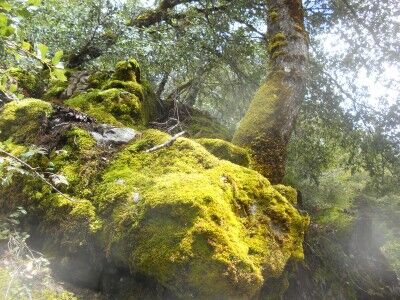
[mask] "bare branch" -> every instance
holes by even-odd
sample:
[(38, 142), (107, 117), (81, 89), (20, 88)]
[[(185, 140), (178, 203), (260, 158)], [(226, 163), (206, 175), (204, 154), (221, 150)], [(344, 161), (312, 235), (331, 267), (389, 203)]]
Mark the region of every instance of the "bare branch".
[(172, 145), (179, 137), (183, 136), (186, 132), (184, 131), (181, 132), (175, 135), (170, 139), (166, 142), (162, 144), (155, 146), (145, 151), (146, 153), (150, 153), (158, 150)]
[(5, 150), (0, 149), (0, 154), (2, 154), (16, 161), (33, 173), (33, 175), (37, 177), (47, 185), (52, 188), (55, 192), (59, 194), (69, 201), (75, 202), (77, 201), (73, 199), (63, 193), (56, 187), (46, 179), (43, 175), (36, 171), (36, 169), (27, 163), (23, 161), (17, 157), (8, 152), (4, 151)]

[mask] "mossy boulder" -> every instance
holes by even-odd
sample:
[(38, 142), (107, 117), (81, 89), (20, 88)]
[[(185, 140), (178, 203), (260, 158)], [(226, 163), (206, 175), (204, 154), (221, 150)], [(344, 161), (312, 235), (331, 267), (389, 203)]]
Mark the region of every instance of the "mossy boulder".
[[(97, 145), (84, 127), (74, 126), (66, 131), (61, 143), (46, 156), (35, 158), (31, 163), (43, 170), (47, 168), (51, 161), (52, 172), (66, 177), (70, 185), (62, 188), (67, 197), (55, 192), (36, 177), (19, 177), (10, 186), (0, 189), (0, 199), (18, 205), (23, 204), (36, 218), (43, 240), (43, 251), (50, 252), (61, 261), (67, 261), (75, 256), (85, 257), (88, 264), (97, 265), (92, 271), (97, 274), (102, 272), (101, 264), (105, 259), (118, 267), (158, 283), (178, 298), (247, 299), (257, 295), (266, 279), (279, 276), (290, 258), (303, 259), (302, 241), (309, 219), (299, 213), (289, 200), (271, 185), (269, 181), (255, 171), (216, 157), (196, 141), (181, 137), (171, 145), (152, 152), (145, 150), (170, 140), (170, 136), (157, 130), (145, 130), (140, 138), (121, 148), (115, 149), (112, 156), (104, 149)], [(24, 109), (28, 106), (49, 114), (49, 104), (30, 100), (24, 100), (18, 105)], [(3, 133), (0, 142), (25, 135), (27, 131), (10, 130), (0, 123), (0, 129)], [(16, 116), (21, 113), (12, 102), (0, 110), (0, 121), (4, 118), (4, 114)], [(34, 113), (32, 118), (23, 120), (30, 128), (40, 128)], [(35, 136), (34, 131), (29, 131), (29, 135)]]
[(16, 80), (17, 86), (22, 93), (27, 97), (39, 97), (43, 91), (44, 86), (43, 81), (41, 74), (37, 74), (20, 68), (11, 68), (7, 70), (7, 71), (11, 77)]
[[(140, 68), (138, 64), (135, 60), (131, 59), (117, 63), (114, 72), (96, 72), (89, 76), (87, 84), (88, 88), (86, 92), (79, 93), (64, 102), (64, 104), (71, 107), (79, 110), (97, 119), (98, 122), (120, 126), (135, 127), (141, 127), (156, 116), (156, 105), (155, 96), (148, 83), (140, 77)], [(62, 84), (51, 88), (48, 92), (48, 96), (54, 95), (58, 95), (62, 88)]]
[(28, 98), (20, 101), (14, 101), (4, 106), (1, 111), (0, 126), (0, 140), (4, 140), (8, 137), (12, 137), (14, 141), (21, 142), (32, 142), (38, 138), (39, 130), (41, 123), (40, 121), (45, 117), (51, 113), (52, 109), (50, 104), (40, 100)]

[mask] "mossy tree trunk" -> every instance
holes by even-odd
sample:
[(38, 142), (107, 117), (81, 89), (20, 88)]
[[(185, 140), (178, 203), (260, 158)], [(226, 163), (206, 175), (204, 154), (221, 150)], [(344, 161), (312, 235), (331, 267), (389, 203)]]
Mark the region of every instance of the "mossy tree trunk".
[(255, 166), (258, 171), (275, 183), (281, 182), (285, 173), (285, 162), (288, 142), (305, 95), (305, 85), (308, 61), (308, 38), (304, 26), (304, 12), (301, 0), (266, 0), (268, 8), (267, 30), (269, 59), (268, 74), (266, 81), (258, 90), (238, 128), (232, 141), (241, 146), (250, 147), (254, 154)]

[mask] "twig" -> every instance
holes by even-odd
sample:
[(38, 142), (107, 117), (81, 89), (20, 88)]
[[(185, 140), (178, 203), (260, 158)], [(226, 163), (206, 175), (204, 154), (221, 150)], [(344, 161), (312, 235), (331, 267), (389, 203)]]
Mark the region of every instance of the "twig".
[(145, 151), (146, 153), (150, 153), (156, 151), (165, 147), (167, 147), (173, 144), (176, 139), (182, 136), (187, 132), (183, 131), (173, 136), (171, 139), (164, 143), (153, 147)]
[(43, 176), (43, 175), (36, 171), (36, 169), (12, 154), (0, 149), (0, 154), (2, 154), (18, 162), (23, 165), (23, 166), (29, 170), (37, 177), (50, 187), (57, 193), (64, 197), (66, 199), (73, 202), (75, 202), (77, 201), (69, 197), (63, 193), (56, 187)]

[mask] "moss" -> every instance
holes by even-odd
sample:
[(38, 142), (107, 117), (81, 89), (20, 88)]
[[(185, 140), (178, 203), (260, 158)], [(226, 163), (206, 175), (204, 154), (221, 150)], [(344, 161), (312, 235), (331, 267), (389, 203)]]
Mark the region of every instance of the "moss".
[(270, 10), (269, 15), (268, 13), (268, 18), (272, 21), (270, 22), (275, 22), (279, 17), (279, 15), (277, 11), (275, 10)]
[(4, 140), (11, 136), (13, 140), (17, 142), (23, 142), (34, 141), (38, 136), (42, 118), (48, 115), (52, 112), (52, 108), (50, 104), (40, 100), (34, 99), (26, 99), (18, 101), (14, 101), (7, 104), (0, 110), (1, 115), (0, 122), (0, 140)]
[(289, 186), (286, 186), (282, 184), (278, 184), (273, 186), (276, 190), (288, 200), (293, 204), (291, 205), (297, 205), (297, 190)]
[(268, 46), (268, 50), (272, 55), (272, 57), (274, 53), (278, 51), (281, 51), (282, 47), (287, 46), (288, 44), (285, 34), (282, 32), (280, 32), (276, 34), (269, 40)]
[(142, 114), (142, 104), (137, 96), (122, 89), (113, 88), (106, 90), (93, 90), (89, 92), (80, 94), (66, 101), (65, 104), (81, 111), (95, 118), (98, 122), (111, 124), (118, 126), (132, 126), (144, 124), (144, 118)]
[(140, 67), (138, 63), (135, 59), (130, 59), (125, 61), (121, 61), (116, 64), (114, 76), (115, 79), (125, 81), (132, 81), (136, 82), (141, 83), (141, 72)]
[(185, 130), (191, 137), (196, 138), (211, 138), (227, 140), (231, 140), (232, 136), (232, 132), (226, 127), (221, 124), (206, 113), (196, 110), (191, 112), (191, 116), (185, 120), (183, 126)]
[(287, 260), (291, 257), (302, 258), (302, 237), (309, 218), (301, 217), (291, 203), (273, 188), (268, 181), (257, 173), (224, 160), (219, 160), (194, 141), (180, 138), (172, 146), (153, 153), (146, 153), (142, 150), (166, 141), (170, 136), (154, 130), (144, 132), (142, 139), (125, 148), (114, 160), (103, 174), (103, 179), (98, 189), (98, 206), (102, 212), (114, 207), (103, 238), (111, 257), (123, 265), (128, 264), (131, 269), (152, 277), (181, 297), (210, 298), (250, 297), (254, 295), (262, 285), (264, 279), (281, 273)]
[[(0, 189), (1, 199), (8, 199), (17, 205), (24, 203), (35, 216), (40, 216), (40, 231), (45, 239), (45, 251), (70, 257), (82, 252), (89, 253), (94, 257), (104, 255), (114, 264), (153, 279), (180, 298), (249, 298), (257, 294), (266, 278), (280, 276), (289, 258), (303, 258), (302, 242), (309, 219), (299, 214), (295, 207), (262, 176), (257, 172), (216, 157), (195, 141), (181, 137), (170, 146), (147, 154), (145, 150), (171, 139), (169, 135), (156, 130), (146, 130), (141, 138), (120, 149), (105, 167), (99, 163), (102, 154), (89, 134), (83, 128), (73, 128), (65, 134), (65, 143), (49, 155), (56, 173), (65, 175), (71, 184), (62, 190), (76, 201), (71, 201), (51, 190), (38, 179), (29, 177), (14, 182), (13, 193)], [(43, 168), (42, 162), (37, 166)]]
[(90, 86), (94, 86), (98, 88), (89, 90), (87, 93), (83, 93), (65, 101), (65, 104), (81, 111), (97, 119), (98, 122), (106, 123), (118, 126), (139, 127), (147, 123), (150, 119), (154, 118), (156, 113), (155, 98), (149, 86), (140, 80), (140, 68), (135, 60), (128, 60), (117, 63), (114, 74), (109, 78), (111, 74), (104, 72), (98, 72), (89, 77)]
[(274, 71), (269, 78), (258, 90), (255, 95), (245, 116), (241, 121), (233, 139), (233, 143), (243, 147), (248, 147), (252, 150), (254, 161), (254, 168), (275, 183), (281, 182), (284, 172), (286, 141), (273, 128), (279, 128), (280, 122), (285, 121), (279, 118), (283, 113), (278, 110), (280, 102), (285, 101), (287, 97), (290, 97), (290, 92), (283, 79), (284, 74), (278, 71)]
[(89, 86), (90, 88), (101, 89), (105, 83), (109, 80), (112, 75), (112, 72), (104, 71), (97, 71), (90, 75), (88, 79)]
[(218, 158), (227, 160), (239, 165), (246, 167), (250, 167), (250, 156), (247, 150), (232, 144), (232, 143), (222, 140), (218, 139), (214, 139), (202, 138), (195, 141), (202, 145), (211, 153)]
[(113, 80), (108, 81), (103, 88), (105, 90), (114, 88), (127, 90), (126, 91), (135, 95), (141, 100), (139, 101), (143, 101), (144, 97), (143, 89), (142, 85), (134, 81), (129, 81)]
[(54, 98), (60, 98), (62, 93), (67, 89), (68, 85), (68, 81), (56, 81), (52, 82), (46, 92), (44, 93), (43, 98), (43, 99), (48, 100), (50, 100)]
[(43, 87), (40, 81), (41, 79), (39, 75), (19, 68), (11, 68), (7, 70), (7, 71), (11, 77), (12, 77), (17, 80), (17, 81), (18, 88), (20, 88), (23, 94), (28, 97), (37, 96), (41, 94)]

